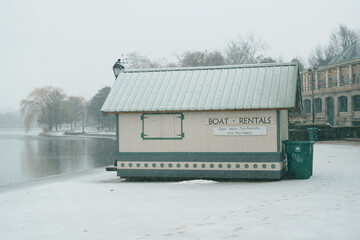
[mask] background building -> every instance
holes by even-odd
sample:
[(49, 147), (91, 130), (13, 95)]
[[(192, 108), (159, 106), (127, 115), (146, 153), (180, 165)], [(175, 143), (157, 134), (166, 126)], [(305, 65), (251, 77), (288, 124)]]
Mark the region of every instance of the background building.
[(358, 45), (352, 45), (342, 53), (334, 58), (328, 65), (320, 67), (311, 72), (305, 71), (300, 73), (301, 80), (303, 111), (301, 115), (294, 118), (292, 122), (305, 123), (312, 123), (313, 115), (316, 123), (328, 123), (335, 126), (360, 126), (360, 49)]

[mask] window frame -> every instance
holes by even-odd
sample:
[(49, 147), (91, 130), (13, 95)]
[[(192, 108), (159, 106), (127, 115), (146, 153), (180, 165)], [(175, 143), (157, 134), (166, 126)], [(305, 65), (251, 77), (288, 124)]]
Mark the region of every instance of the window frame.
[[(142, 140), (181, 140), (184, 138), (183, 123), (184, 117), (183, 113), (179, 112), (173, 112), (175, 113), (170, 112), (172, 113), (142, 113), (141, 117), (142, 125), (142, 129), (141, 136)], [(177, 117), (175, 117), (180, 119), (180, 124), (181, 128), (180, 130), (181, 132), (174, 137), (149, 137), (145, 132), (145, 119), (150, 118), (147, 116), (152, 115), (176, 115), (175, 114), (180, 115)]]

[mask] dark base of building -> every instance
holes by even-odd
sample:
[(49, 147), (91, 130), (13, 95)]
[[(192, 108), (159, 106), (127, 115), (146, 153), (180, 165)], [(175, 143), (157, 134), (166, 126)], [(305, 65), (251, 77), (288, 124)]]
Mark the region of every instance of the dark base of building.
[(286, 159), (282, 153), (120, 153), (117, 165), (117, 175), (123, 178), (132, 179), (224, 179), (245, 179), (249, 180), (254, 179), (259, 180), (263, 179), (272, 180), (279, 180), (283, 178), (287, 168), (287, 163)]
[(278, 180), (282, 179), (284, 175), (284, 171), (273, 171), (269, 172), (257, 171), (253, 171), (249, 172), (245, 171), (216, 171), (218, 170), (211, 171), (207, 171), (185, 170), (181, 171), (177, 170), (118, 170), (117, 174), (119, 177), (131, 180), (191, 180), (198, 179), (221, 180), (225, 179), (240, 180)]

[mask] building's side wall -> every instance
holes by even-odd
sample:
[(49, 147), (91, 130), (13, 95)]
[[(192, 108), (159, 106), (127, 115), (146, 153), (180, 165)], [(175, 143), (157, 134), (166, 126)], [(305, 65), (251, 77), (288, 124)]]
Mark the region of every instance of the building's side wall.
[[(280, 132), (280, 146), (284, 146), (282, 145), (282, 141), (290, 139), (289, 138), (289, 120), (288, 111), (286, 110), (281, 110), (280, 113)], [(280, 151), (285, 150), (281, 148)]]
[[(360, 111), (354, 111), (353, 100), (353, 96), (360, 96), (360, 89), (356, 90), (357, 89), (349, 89), (346, 91), (336, 92), (316, 94), (314, 98), (320, 98), (322, 102), (322, 111), (319, 113), (315, 113), (315, 123), (327, 123), (329, 122), (327, 114), (328, 114), (328, 107), (326, 103), (326, 98), (333, 98), (334, 124), (336, 126), (358, 126), (360, 122)], [(339, 98), (343, 96), (347, 98), (347, 112), (341, 112), (339, 105)], [(312, 123), (312, 116), (311, 112), (306, 114), (305, 112), (303, 122), (306, 123)], [(312, 97), (308, 95), (303, 95), (303, 101), (307, 100), (311, 101)]]
[[(278, 152), (281, 141), (287, 139), (288, 135), (287, 131), (288, 123), (287, 111), (281, 111), (277, 116), (277, 111), (230, 111), (226, 112), (183, 112), (182, 129), (184, 136), (179, 139), (144, 139), (142, 136), (144, 126), (141, 113), (131, 113), (119, 114), (119, 152), (125, 153), (128, 152), (196, 152), (200, 153), (221, 152), (245, 152), (249, 153), (268, 152)], [(266, 135), (215, 135), (214, 128), (229, 127), (240, 127), (257, 127), (266, 128)], [(278, 122), (277, 117), (280, 118), (279, 126), (281, 127), (281, 131), (277, 131)], [(151, 128), (151, 121), (149, 121), (145, 127), (146, 129)], [(249, 124), (250, 119), (254, 122)], [(230, 124), (232, 120), (235, 124)], [(281, 136), (277, 136), (280, 132)], [(242, 121), (241, 125), (239, 121)]]

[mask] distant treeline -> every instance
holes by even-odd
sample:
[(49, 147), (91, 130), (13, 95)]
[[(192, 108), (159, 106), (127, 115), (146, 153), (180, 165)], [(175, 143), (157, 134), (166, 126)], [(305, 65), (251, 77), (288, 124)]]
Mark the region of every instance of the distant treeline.
[(0, 113), (0, 128), (19, 128), (23, 127), (23, 119), (20, 113), (16, 111), (11, 111), (13, 112), (4, 112)]
[(83, 127), (91, 125), (97, 126), (98, 130), (106, 129), (115, 130), (115, 125), (114, 116), (107, 116), (102, 114), (100, 110), (106, 98), (110, 91), (110, 87), (107, 86), (101, 89), (87, 102), (83, 97), (73, 96), (67, 96), (65, 92), (62, 89), (50, 86), (40, 88), (36, 88), (29, 94), (27, 98), (21, 101), (21, 113), (24, 119), (24, 127), (28, 130), (34, 123), (45, 131), (62, 130), (70, 128), (73, 131), (81, 131)]
[[(216, 66), (223, 65), (253, 64), (258, 63), (267, 63), (282, 62), (283, 58), (267, 55), (271, 49), (265, 41), (251, 33), (244, 36), (238, 35), (236, 39), (227, 42), (224, 48), (219, 50), (206, 50), (184, 51), (180, 54), (175, 54), (176, 58), (173, 62), (169, 62), (165, 59), (153, 60), (137, 52), (128, 53), (126, 68), (134, 69), (143, 68), (176, 67)], [(355, 29), (350, 29), (345, 25), (341, 24), (330, 33), (328, 43), (324, 45), (317, 45), (310, 53), (307, 58), (308, 64), (312, 67), (317, 67), (324, 66), (330, 63), (334, 57), (345, 51), (349, 47), (353, 45), (360, 45), (360, 31)], [(305, 60), (298, 56), (294, 56), (291, 61), (299, 64), (300, 71), (304, 71)]]

